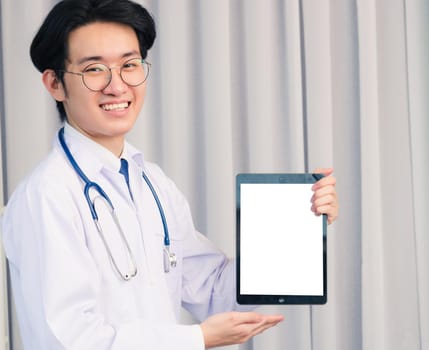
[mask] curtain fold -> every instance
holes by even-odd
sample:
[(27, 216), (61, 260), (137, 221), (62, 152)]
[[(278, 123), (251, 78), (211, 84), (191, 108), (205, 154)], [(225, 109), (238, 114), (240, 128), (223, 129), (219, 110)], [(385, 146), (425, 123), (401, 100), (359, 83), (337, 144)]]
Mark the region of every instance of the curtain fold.
[[(8, 343), (5, 337), (8, 333), (8, 319), (9, 315), (8, 310), (7, 281), (6, 280), (7, 266), (3, 247), (0, 241), (0, 340), (0, 350), (8, 350)], [(4, 156), (3, 147), (4, 136), (2, 132), (4, 124), (4, 82), (3, 69), (0, 69), (0, 150), (2, 157), (2, 162), (0, 165), (0, 195), (1, 200), (0, 215), (3, 213), (5, 197), (4, 194), (4, 187), (6, 186), (3, 171), (4, 164), (3, 163)], [(0, 67), (3, 67), (3, 54), (2, 56), (3, 47), (2, 43), (3, 39), (1, 25), (0, 28)], [(1, 23), (2, 7), (0, 3), (0, 25)]]
[[(429, 67), (429, 3), (424, 0), (373, 1), (369, 0), (228, 0), (210, 1), (188, 0), (139, 0), (156, 18), (158, 37), (147, 59), (152, 63), (144, 109), (128, 139), (143, 151), (147, 159), (159, 163), (188, 198), (197, 228), (233, 257), (235, 249), (235, 174), (242, 172), (301, 172), (327, 166), (334, 166), (340, 203), (340, 219), (328, 229), (328, 303), (323, 306), (265, 306), (260, 311), (285, 314), (284, 322), (245, 344), (224, 348), (234, 350), (292, 349), (297, 350), (429, 350), (429, 246), (427, 209), (429, 161)], [(59, 124), (53, 101), (44, 90), (39, 73), (33, 68), (28, 52), (32, 38), (54, 0), (1, 0), (1, 15), (4, 106), (2, 152), (3, 176), (7, 178), (6, 198), (50, 148), (54, 133)], [(12, 324), (13, 350), (21, 350), (16, 324)]]
[(429, 59), (429, 24), (427, 20), (429, 13), (429, 3), (425, 1), (407, 1), (405, 5), (405, 29), (406, 33), (409, 112), (410, 144), (412, 184), (414, 231), (416, 255), (417, 295), (419, 329), (422, 349), (429, 349), (429, 301), (427, 297), (429, 293), (429, 238), (428, 231), (429, 223), (427, 199), (429, 194), (429, 185), (426, 175), (429, 171), (429, 105), (427, 97), (429, 93), (429, 71), (427, 63)]

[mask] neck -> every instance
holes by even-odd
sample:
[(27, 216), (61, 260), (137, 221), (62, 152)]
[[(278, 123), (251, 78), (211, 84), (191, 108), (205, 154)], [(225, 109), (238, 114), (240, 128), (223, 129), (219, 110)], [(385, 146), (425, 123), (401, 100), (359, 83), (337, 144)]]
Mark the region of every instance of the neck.
[(89, 132), (81, 128), (74, 123), (68, 123), (79, 132), (95, 142), (99, 144), (113, 153), (116, 157), (120, 157), (122, 153), (124, 148), (125, 136), (122, 134), (112, 136), (108, 136), (100, 134), (94, 133)]
[(105, 138), (94, 138), (90, 136), (89, 136), (92, 140), (96, 142), (110, 151), (117, 157), (119, 158), (122, 154), (124, 147), (124, 137), (123, 135), (112, 138), (113, 137)]

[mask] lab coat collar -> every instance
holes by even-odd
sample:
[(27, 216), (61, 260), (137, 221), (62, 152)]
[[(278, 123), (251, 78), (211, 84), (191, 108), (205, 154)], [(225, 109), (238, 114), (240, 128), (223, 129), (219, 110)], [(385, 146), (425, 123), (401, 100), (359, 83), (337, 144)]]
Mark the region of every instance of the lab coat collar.
[(123, 151), (121, 157), (126, 159), (129, 163), (131, 159), (132, 160), (136, 163), (136, 165), (141, 168), (144, 169), (144, 158), (143, 153), (133, 146), (127, 142), (125, 142)]
[[(99, 175), (103, 169), (116, 173), (120, 168), (120, 159), (107, 149), (84, 135), (74, 128), (67, 122), (64, 125), (64, 132), (65, 140), (73, 156), (88, 178), (92, 181), (96, 181)], [(136, 162), (139, 167), (144, 168), (144, 159), (142, 153), (130, 144), (125, 141), (122, 157), (130, 161), (131, 159)], [(58, 140), (57, 141), (57, 145), (61, 147)]]

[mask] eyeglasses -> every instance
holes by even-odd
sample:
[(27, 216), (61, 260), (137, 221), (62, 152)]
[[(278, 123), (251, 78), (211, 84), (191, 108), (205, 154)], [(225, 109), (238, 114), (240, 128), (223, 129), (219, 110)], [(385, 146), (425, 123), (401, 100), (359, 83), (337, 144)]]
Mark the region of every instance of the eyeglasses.
[(135, 58), (125, 61), (121, 66), (115, 67), (108, 67), (101, 63), (92, 63), (84, 68), (83, 72), (74, 72), (63, 70), (61, 72), (78, 75), (81, 76), (83, 83), (89, 90), (98, 92), (104, 90), (110, 83), (112, 79), (112, 69), (119, 68), (120, 70), (120, 76), (123, 82), (130, 86), (134, 87), (140, 85), (145, 82), (149, 74), (149, 68), (150, 64), (141, 58)]

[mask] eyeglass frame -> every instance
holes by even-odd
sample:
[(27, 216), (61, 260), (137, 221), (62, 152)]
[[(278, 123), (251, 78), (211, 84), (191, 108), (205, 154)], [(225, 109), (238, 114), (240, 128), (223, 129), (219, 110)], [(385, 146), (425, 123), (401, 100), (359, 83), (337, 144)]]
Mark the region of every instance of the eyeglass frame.
[[(118, 66), (109, 67), (102, 63), (95, 62), (88, 65), (83, 68), (83, 72), (74, 72), (66, 70), (60, 70), (57, 72), (67, 73), (76, 75), (81, 76), (82, 82), (85, 87), (91, 91), (98, 92), (102, 91), (108, 87), (112, 80), (112, 69), (119, 68), (119, 74), (122, 80), (125, 84), (129, 86), (134, 87), (138, 86), (144, 83), (147, 79), (149, 75), (151, 63), (147, 62), (144, 58), (136, 57), (125, 61), (122, 65)], [(85, 82), (85, 70), (89, 67), (97, 64), (106, 67), (110, 75), (105, 86), (103, 88), (95, 90), (90, 88)], [(134, 60), (140, 60), (142, 63), (147, 65), (147, 73), (144, 79), (141, 83), (135, 84), (130, 84), (124, 80), (122, 74), (122, 70), (127, 63)]]

